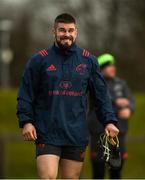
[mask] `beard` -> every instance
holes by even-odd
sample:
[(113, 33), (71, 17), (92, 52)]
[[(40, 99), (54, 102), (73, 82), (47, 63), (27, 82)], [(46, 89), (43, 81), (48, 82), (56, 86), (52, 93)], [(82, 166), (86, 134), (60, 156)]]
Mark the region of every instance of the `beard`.
[[(60, 37), (60, 41), (59, 39), (58, 41), (56, 37), (56, 42), (60, 49), (64, 51), (66, 51), (70, 49), (73, 45), (74, 44), (73, 37), (72, 36), (68, 37), (67, 36), (64, 36)], [(70, 43), (66, 41), (67, 42), (61, 42), (65, 40), (67, 40), (71, 41), (71, 45)]]

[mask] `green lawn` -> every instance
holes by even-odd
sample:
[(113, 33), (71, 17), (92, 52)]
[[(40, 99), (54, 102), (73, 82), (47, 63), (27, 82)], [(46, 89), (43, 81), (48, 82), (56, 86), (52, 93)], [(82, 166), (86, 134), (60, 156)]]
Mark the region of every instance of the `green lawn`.
[[(129, 136), (134, 137), (128, 143), (129, 158), (126, 163), (123, 172), (123, 178), (145, 178), (145, 140), (139, 137), (145, 137), (145, 99), (145, 94), (136, 94), (136, 100), (137, 104), (136, 106), (136, 110), (130, 121)], [(20, 141), (16, 142), (11, 140), (7, 141), (6, 145), (5, 160), (6, 158), (5, 167), (6, 165), (5, 174), (5, 178), (36, 178), (35, 155), (35, 151), (34, 144), (26, 142)], [(18, 127), (18, 124), (16, 116), (16, 90), (0, 90), (0, 134), (4, 134), (8, 135), (15, 134), (21, 135), (21, 131)], [(87, 153), (85, 160), (84, 169), (83, 168), (82, 178), (91, 178), (91, 167), (89, 157), (89, 147)]]

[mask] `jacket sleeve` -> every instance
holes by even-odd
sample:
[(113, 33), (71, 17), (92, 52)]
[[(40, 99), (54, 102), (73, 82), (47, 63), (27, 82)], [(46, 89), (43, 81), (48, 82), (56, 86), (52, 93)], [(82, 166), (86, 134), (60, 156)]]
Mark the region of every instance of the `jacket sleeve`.
[(113, 123), (113, 124), (117, 125), (117, 120), (114, 113), (111, 100), (107, 86), (100, 72), (100, 69), (98, 63), (97, 64), (96, 59), (95, 57), (91, 59), (91, 72), (89, 82), (89, 89), (92, 96), (93, 96), (94, 102), (95, 111), (96, 111), (98, 119), (103, 125), (104, 126), (109, 123)]
[(25, 68), (22, 78), (18, 94), (17, 101), (17, 116), (19, 120), (19, 127), (22, 128), (23, 128), (24, 124), (29, 123), (30, 123), (34, 124), (33, 111), (34, 102), (36, 97), (37, 90), (39, 81), (39, 71), (40, 67), (39, 62), (39, 58), (35, 56), (33, 56), (28, 62)]
[(124, 80), (123, 83), (123, 90), (124, 96), (128, 99), (130, 103), (129, 107), (132, 112), (135, 110), (135, 100), (128, 86)]

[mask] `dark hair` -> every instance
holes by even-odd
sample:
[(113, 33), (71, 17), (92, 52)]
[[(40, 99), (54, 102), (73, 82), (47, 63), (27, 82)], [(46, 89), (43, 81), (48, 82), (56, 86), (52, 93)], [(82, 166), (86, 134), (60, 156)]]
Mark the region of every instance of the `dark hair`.
[(76, 24), (76, 22), (75, 18), (71, 15), (67, 13), (65, 13), (58, 15), (55, 19), (55, 24), (58, 23), (72, 23)]

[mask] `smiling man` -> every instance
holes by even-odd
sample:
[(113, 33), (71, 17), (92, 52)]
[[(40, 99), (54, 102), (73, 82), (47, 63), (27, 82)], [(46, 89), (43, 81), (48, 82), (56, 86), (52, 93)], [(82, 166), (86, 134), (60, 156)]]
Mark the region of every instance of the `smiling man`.
[(106, 85), (100, 73), (98, 64), (96, 62), (96, 58), (90, 54), (87, 50), (79, 48), (76, 44), (77, 31), (76, 22), (73, 16), (65, 13), (58, 16), (55, 19), (53, 32), (54, 38), (54, 45), (35, 54), (28, 62), (23, 75), (18, 97), (17, 113), (19, 120), (19, 124), (22, 129), (22, 132), (25, 140), (33, 140), (36, 144), (36, 151), (38, 175), (42, 179), (55, 179), (57, 176), (59, 163), (60, 165), (60, 170), (61, 178), (74, 179), (78, 179), (82, 168), (85, 152), (89, 137), (87, 121), (86, 120), (86, 107), (87, 91), (89, 90), (95, 100), (96, 114), (97, 112), (100, 122), (104, 125), (107, 135), (113, 137), (118, 134), (118, 130), (115, 126), (117, 122), (113, 112)]

